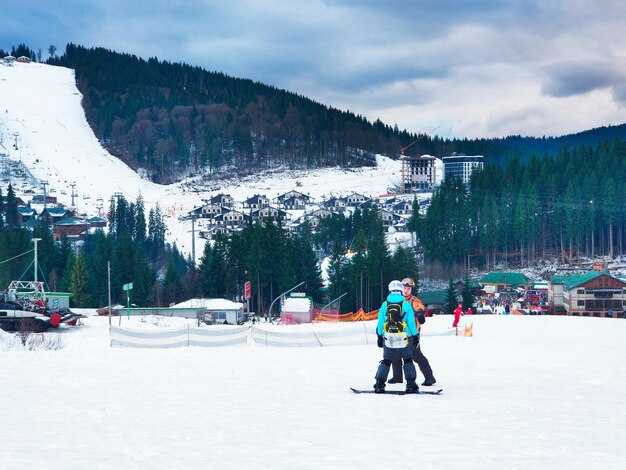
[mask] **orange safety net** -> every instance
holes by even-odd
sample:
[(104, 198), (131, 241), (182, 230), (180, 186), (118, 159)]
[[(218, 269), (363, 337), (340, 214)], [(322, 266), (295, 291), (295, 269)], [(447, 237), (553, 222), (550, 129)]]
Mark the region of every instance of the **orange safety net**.
[(360, 309), (355, 313), (352, 312), (344, 314), (316, 314), (313, 321), (326, 322), (348, 322), (363, 321), (376, 320), (378, 317), (378, 309), (370, 312), (366, 312), (362, 309)]

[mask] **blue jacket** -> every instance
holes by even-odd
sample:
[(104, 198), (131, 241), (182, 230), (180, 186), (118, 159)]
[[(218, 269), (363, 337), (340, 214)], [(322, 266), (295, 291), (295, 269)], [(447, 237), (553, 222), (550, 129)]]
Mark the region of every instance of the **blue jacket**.
[(418, 333), (415, 321), (413, 309), (410, 303), (405, 301), (405, 299), (403, 295), (399, 293), (390, 293), (388, 296), (386, 301), (380, 307), (378, 316), (377, 335), (384, 335), (383, 327), (387, 319), (387, 302), (394, 303), (402, 303), (402, 311), (403, 319), (407, 327), (406, 332), (409, 337), (418, 335)]

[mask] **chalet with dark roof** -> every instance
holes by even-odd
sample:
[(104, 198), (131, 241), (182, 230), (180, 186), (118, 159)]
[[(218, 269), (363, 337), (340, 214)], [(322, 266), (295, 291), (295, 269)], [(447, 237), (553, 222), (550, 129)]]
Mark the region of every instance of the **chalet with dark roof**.
[(228, 206), (223, 206), (220, 204), (212, 203), (210, 202), (192, 211), (201, 218), (205, 218), (212, 219), (221, 214), (226, 210)]
[(54, 224), (66, 219), (74, 217), (74, 213), (68, 209), (55, 207), (53, 207), (44, 209), (39, 216), (40, 220), (48, 224)]
[(247, 217), (244, 213), (234, 209), (229, 209), (214, 217), (213, 220), (215, 224), (223, 226), (231, 226), (229, 227), (241, 226), (243, 225)]
[(508, 272), (491, 272), (481, 278), (479, 282), (483, 286), (483, 290), (487, 293), (494, 293), (509, 289), (523, 288), (528, 289), (532, 280), (522, 273)]
[(241, 228), (232, 226), (215, 225), (217, 226), (212, 226), (204, 230), (199, 231), (199, 237), (204, 239), (211, 240), (215, 239), (219, 235), (230, 236)]
[(100, 217), (99, 217), (93, 216), (95, 217), (88, 218), (87, 221), (93, 229), (94, 228), (103, 228), (107, 226), (107, 220)]
[(23, 224), (29, 220), (37, 218), (37, 211), (30, 207), (30, 204), (25, 206), (17, 207), (17, 220), (19, 224)]
[(293, 196), (283, 200), (281, 206), (286, 210), (305, 210), (307, 202), (305, 199), (297, 196)]
[(234, 202), (233, 198), (229, 195), (221, 193), (217, 195), (210, 198), (208, 202), (211, 204), (216, 204), (225, 207), (233, 207), (234, 203)]
[(385, 230), (399, 222), (403, 221), (403, 218), (396, 214), (386, 209), (381, 209), (379, 212), (382, 220), (383, 226)]
[(356, 207), (360, 204), (364, 203), (365, 201), (369, 199), (369, 198), (361, 194), (355, 192), (351, 194), (344, 198), (346, 205), (352, 207)]
[(254, 219), (264, 220), (271, 217), (274, 218), (279, 218), (286, 219), (288, 216), (287, 212), (277, 208), (271, 206), (267, 206), (250, 212), (250, 217)]
[(298, 219), (292, 223), (289, 227), (290, 231), (298, 233), (302, 231), (305, 225), (309, 226), (311, 230), (315, 230), (319, 224), (321, 220), (321, 218), (317, 216), (313, 216), (305, 217), (303, 216)]
[(325, 208), (320, 208), (316, 210), (304, 215), (305, 218), (311, 218), (316, 217), (320, 219), (322, 219), (332, 217), (335, 215), (333, 212)]
[(262, 195), (255, 194), (255, 195), (247, 199), (243, 203), (243, 207), (251, 209), (260, 209), (269, 206), (269, 200), (266, 196)]
[(72, 240), (80, 240), (84, 239), (86, 233), (91, 227), (90, 223), (84, 219), (73, 217), (67, 218), (57, 222), (52, 225), (53, 235), (55, 239), (60, 239), (63, 235)]
[(412, 208), (412, 202), (408, 201), (399, 201), (391, 206), (391, 209), (394, 213), (402, 215), (411, 215), (413, 211)]
[(360, 209), (371, 209), (380, 207), (380, 205), (373, 199), (369, 199), (364, 202), (358, 205), (359, 210)]
[(327, 200), (322, 202), (322, 207), (331, 211), (336, 212), (341, 212), (345, 211), (347, 205), (345, 200), (341, 198), (336, 197), (332, 197)]
[(280, 195), (275, 198), (275, 201), (282, 204), (284, 200), (292, 197), (296, 197), (300, 199), (305, 201), (308, 204), (312, 202), (312, 198), (309, 196), (300, 192), (295, 190), (292, 190)]

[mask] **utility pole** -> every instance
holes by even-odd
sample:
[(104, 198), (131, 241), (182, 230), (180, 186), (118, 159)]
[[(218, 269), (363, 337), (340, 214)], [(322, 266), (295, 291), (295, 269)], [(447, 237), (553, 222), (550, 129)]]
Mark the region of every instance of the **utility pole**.
[(191, 229), (192, 237), (192, 262), (195, 267), (196, 260), (195, 249), (195, 222), (198, 218), (198, 215), (194, 213), (195, 214), (191, 214), (187, 217), (191, 220), (192, 226), (192, 231)]
[(36, 289), (37, 282), (38, 278), (37, 274), (38, 268), (38, 241), (42, 240), (40, 239), (42, 238), (33, 238), (34, 246), (34, 275), (35, 291)]

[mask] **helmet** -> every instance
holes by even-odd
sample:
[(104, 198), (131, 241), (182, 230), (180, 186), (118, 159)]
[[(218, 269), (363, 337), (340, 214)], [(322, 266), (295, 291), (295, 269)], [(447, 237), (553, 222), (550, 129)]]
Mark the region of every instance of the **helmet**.
[(389, 283), (388, 288), (390, 292), (402, 292), (403, 287), (401, 282), (397, 280), (394, 280)]
[(408, 286), (413, 287), (415, 286), (415, 282), (412, 278), (408, 277), (406, 277), (400, 282), (404, 285), (402, 286)]

